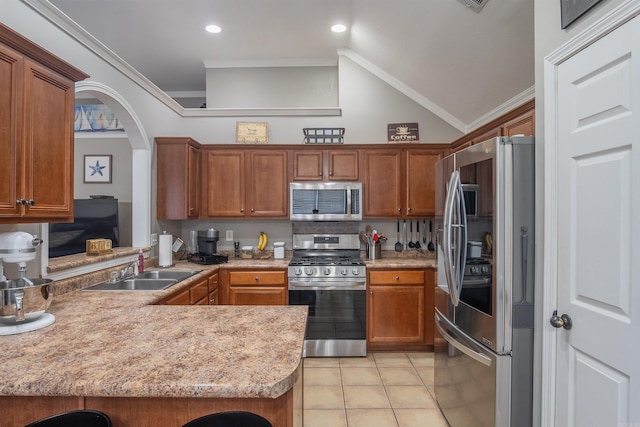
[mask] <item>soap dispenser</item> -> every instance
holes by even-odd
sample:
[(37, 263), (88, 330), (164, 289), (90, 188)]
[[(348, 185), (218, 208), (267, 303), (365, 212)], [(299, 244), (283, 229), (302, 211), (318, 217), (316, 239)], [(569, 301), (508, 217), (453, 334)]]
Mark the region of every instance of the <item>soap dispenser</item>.
[(140, 274), (144, 272), (144, 256), (142, 250), (143, 249), (140, 249), (138, 255), (138, 274)]

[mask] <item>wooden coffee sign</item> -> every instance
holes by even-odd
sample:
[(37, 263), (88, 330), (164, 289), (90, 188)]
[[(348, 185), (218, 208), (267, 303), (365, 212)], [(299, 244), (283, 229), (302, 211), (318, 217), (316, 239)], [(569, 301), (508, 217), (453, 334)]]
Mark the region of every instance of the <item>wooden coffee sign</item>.
[(404, 143), (419, 142), (419, 134), (418, 123), (398, 123), (394, 124), (388, 124), (388, 143)]

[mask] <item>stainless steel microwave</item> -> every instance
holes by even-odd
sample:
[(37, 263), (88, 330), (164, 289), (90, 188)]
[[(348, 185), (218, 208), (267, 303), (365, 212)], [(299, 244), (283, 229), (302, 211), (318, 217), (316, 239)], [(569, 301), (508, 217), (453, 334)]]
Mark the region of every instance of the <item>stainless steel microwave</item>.
[(296, 221), (349, 221), (362, 220), (362, 182), (290, 182), (290, 219)]

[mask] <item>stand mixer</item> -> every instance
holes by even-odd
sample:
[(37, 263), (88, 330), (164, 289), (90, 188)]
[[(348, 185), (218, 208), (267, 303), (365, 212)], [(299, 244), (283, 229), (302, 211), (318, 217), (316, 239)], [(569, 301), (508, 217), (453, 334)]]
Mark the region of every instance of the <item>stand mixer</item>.
[(35, 278), (31, 279), (27, 278), (27, 272), (26, 263), (36, 259), (36, 248), (43, 242), (40, 238), (25, 232), (9, 232), (0, 234), (0, 259), (3, 264), (18, 264), (18, 277), (14, 279), (5, 279), (4, 274), (0, 273), (1, 278), (0, 285), (0, 335), (12, 334), (39, 329), (53, 323), (55, 319), (51, 314), (44, 312), (49, 308), (52, 298), (52, 279)]

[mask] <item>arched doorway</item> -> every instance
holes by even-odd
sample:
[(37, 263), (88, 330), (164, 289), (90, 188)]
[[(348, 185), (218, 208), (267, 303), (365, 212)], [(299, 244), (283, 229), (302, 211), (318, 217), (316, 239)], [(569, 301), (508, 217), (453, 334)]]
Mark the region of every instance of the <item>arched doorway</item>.
[(132, 150), (132, 247), (149, 247), (151, 224), (150, 226), (151, 180), (151, 166), (152, 148), (141, 122), (129, 104), (121, 95), (105, 85), (90, 81), (76, 82), (76, 94), (81, 93), (93, 96), (111, 109), (122, 123), (128, 137)]

